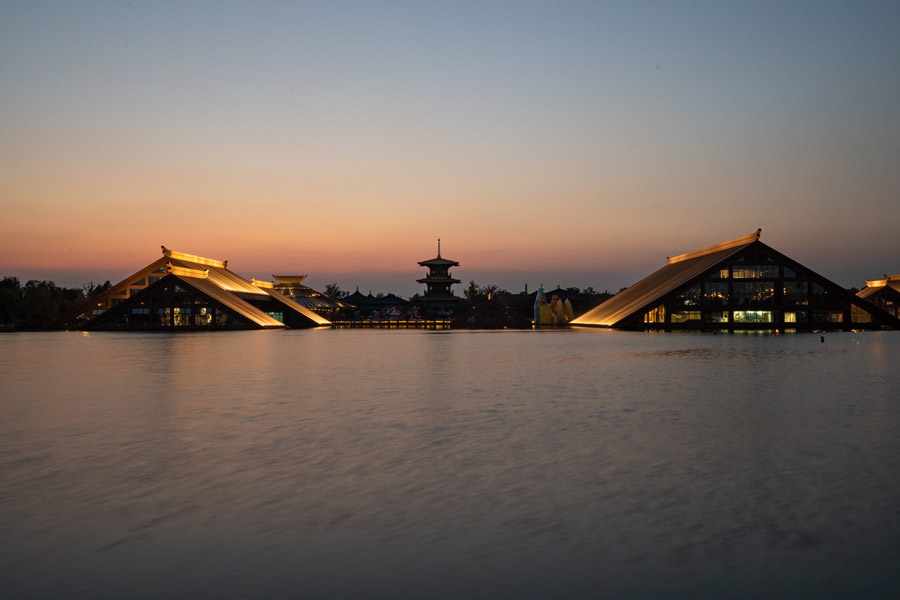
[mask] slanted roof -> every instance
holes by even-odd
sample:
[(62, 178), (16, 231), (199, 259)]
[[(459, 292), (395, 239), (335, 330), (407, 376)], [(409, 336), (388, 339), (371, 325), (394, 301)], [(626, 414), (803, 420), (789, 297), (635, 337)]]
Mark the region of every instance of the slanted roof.
[(318, 325), (322, 326), (332, 324), (329, 320), (301, 305), (294, 301), (275, 289), (264, 289), (263, 291), (277, 302), (283, 305), (290, 310), (300, 314)]
[(665, 266), (572, 321), (572, 325), (588, 325), (606, 327), (612, 327), (636, 312), (651, 308), (663, 295), (686, 283), (759, 239), (762, 230), (758, 230), (752, 234), (674, 257), (669, 258)]
[[(261, 327), (285, 326), (245, 300), (257, 298), (261, 300), (272, 297), (281, 302), (285, 297), (273, 290), (263, 289), (229, 270), (227, 266), (228, 262), (176, 251), (161, 246), (163, 256), (118, 283), (105, 292), (91, 299), (52, 324), (50, 328), (65, 328), (85, 313), (89, 315), (94, 308), (107, 310), (113, 308), (114, 304), (130, 298), (152, 285), (154, 280), (170, 275), (182, 279), (193, 287), (247, 318), (253, 323)], [(294, 302), (287, 300), (286, 307), (318, 325), (324, 325), (330, 322)]]
[(260, 327), (267, 328), (283, 328), (284, 324), (265, 312), (253, 306), (236, 295), (225, 290), (207, 278), (198, 278), (172, 274), (176, 278), (200, 292), (219, 302)]

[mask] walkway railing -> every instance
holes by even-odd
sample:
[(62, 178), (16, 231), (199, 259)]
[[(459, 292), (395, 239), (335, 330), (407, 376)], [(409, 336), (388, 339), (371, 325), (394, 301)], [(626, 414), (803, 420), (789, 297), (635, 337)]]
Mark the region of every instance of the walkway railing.
[(339, 329), (343, 328), (390, 329), (450, 329), (450, 320), (404, 320), (355, 320), (333, 321), (332, 328)]

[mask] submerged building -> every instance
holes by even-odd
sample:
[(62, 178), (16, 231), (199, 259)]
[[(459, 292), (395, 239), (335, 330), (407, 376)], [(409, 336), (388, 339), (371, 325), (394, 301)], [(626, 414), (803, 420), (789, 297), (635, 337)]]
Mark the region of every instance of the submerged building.
[(290, 299), (275, 289), (273, 285), (256, 285), (229, 270), (226, 262), (171, 250), (162, 246), (163, 256), (51, 324), (52, 329), (110, 330), (166, 330), (274, 329), (323, 326), (330, 324), (329, 320)]
[(900, 317), (900, 275), (886, 276), (881, 280), (866, 281), (866, 287), (857, 293), (858, 296), (876, 305), (896, 317)]
[(760, 241), (761, 229), (752, 234), (668, 259), (665, 266), (572, 321), (572, 325), (638, 330), (700, 330), (704, 331), (765, 330), (777, 331), (794, 330), (891, 329), (900, 327), (900, 320), (869, 301), (839, 286)]
[(306, 308), (330, 320), (334, 320), (339, 317), (340, 313), (354, 309), (353, 305), (315, 290), (303, 284), (308, 275), (273, 275), (275, 282), (265, 282), (251, 278), (251, 283), (258, 287), (276, 290)]

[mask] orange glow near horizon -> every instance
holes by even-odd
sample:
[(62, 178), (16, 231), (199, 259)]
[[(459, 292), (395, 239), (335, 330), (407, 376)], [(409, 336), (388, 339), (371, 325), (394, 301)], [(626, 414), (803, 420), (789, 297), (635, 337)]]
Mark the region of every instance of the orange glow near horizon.
[[(132, 6), (107, 11), (67, 4), (18, 3), (3, 11), (0, 45), (4, 58), (0, 136), (0, 275), (83, 271), (129, 273), (157, 258), (159, 245), (223, 261), (243, 276), (267, 276), (272, 273), (420, 273), (415, 263), (435, 256), (435, 238), (443, 239), (442, 254), (462, 264), (455, 273), (465, 281), (471, 272), (561, 273), (644, 272), (663, 266), (665, 259), (734, 238), (760, 226), (773, 247), (829, 276), (832, 267), (853, 275), (847, 286), (897, 268), (890, 258), (899, 254), (895, 144), (900, 128), (894, 103), (900, 84), (882, 74), (897, 71), (896, 35), (881, 24), (891, 22), (897, 9), (882, 5), (862, 13), (845, 7), (829, 22), (787, 18), (783, 11), (737, 5), (718, 11), (661, 4), (650, 11), (588, 3), (560, 11), (538, 6), (520, 7), (513, 22), (500, 6), (483, 6), (476, 18), (439, 3), (408, 10), (369, 2), (350, 10), (346, 5), (287, 3), (261, 11), (239, 3), (223, 7), (202, 1), (189, 7)], [(737, 28), (728, 43), (713, 33)], [(796, 53), (797, 43), (817, 53)], [(216, 20), (195, 18), (214, 11)]]

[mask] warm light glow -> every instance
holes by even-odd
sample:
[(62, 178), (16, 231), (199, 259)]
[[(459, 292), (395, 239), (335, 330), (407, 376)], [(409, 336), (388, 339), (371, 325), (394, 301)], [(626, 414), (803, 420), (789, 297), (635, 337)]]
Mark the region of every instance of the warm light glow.
[(270, 289), (274, 289), (275, 285), (274, 283), (260, 280), (256, 280), (255, 278), (251, 278), (251, 283), (255, 286), (259, 288)]
[(167, 272), (178, 276), (195, 278), (200, 279), (207, 279), (209, 275), (209, 269), (204, 270), (192, 269), (184, 267), (173, 266), (170, 263), (166, 265)]
[(161, 247), (164, 255), (170, 258), (219, 268), (227, 268), (227, 261), (220, 261), (195, 255), (189, 254), (168, 249), (164, 246)]
[(674, 264), (716, 252), (727, 249), (746, 245), (760, 238), (761, 229), (757, 229), (757, 231), (752, 234), (710, 246), (694, 251), (666, 259), (668, 264)]
[(283, 284), (299, 284), (303, 282), (308, 276), (304, 274), (305, 275), (274, 275), (272, 276), (278, 283)]

